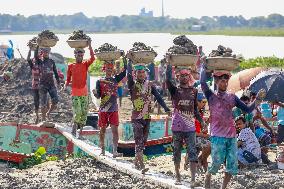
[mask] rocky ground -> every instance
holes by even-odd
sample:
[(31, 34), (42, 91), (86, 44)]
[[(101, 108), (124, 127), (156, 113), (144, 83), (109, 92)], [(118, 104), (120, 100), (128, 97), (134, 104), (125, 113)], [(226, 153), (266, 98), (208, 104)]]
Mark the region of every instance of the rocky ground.
[[(47, 162), (25, 170), (20, 170), (12, 168), (6, 168), (6, 164), (0, 164), (0, 189), (5, 188), (99, 188), (159, 188), (159, 187), (147, 182), (119, 172), (105, 165), (90, 159), (69, 159), (65, 161)], [(14, 79), (7, 82), (0, 83), (0, 122), (5, 122), (10, 121), (24, 123), (34, 123), (33, 104), (33, 100), (31, 86), (31, 73), (26, 60), (17, 59), (10, 63), (9, 67), (13, 73)], [(273, 189), (284, 188), (284, 171), (276, 169), (275, 164), (271, 166), (252, 167), (241, 170), (239, 174), (233, 178), (229, 188), (242, 189), (248, 188), (265, 189)], [(59, 91), (60, 101), (57, 110), (51, 116), (51, 120), (58, 122), (62, 122), (67, 123), (71, 121), (72, 117), (71, 97), (67, 92)], [(171, 156), (160, 156), (147, 161), (147, 166), (156, 171), (174, 177), (174, 168)], [(120, 120), (130, 119), (132, 104), (128, 96), (123, 99), (123, 105), (120, 109)], [(223, 172), (222, 170), (215, 176), (213, 176), (212, 183), (213, 188), (219, 188), (222, 182)], [(189, 171), (183, 171), (183, 161), (181, 167), (181, 173), (184, 181), (190, 179)], [(204, 179), (204, 173), (199, 172), (197, 178), (198, 183), (202, 186)], [(275, 159), (275, 153), (271, 153), (269, 157), (273, 162)], [(2, 66), (0, 63), (0, 74), (3, 74)], [(168, 106), (172, 103), (165, 99)], [(132, 162), (132, 157), (129, 161)], [(157, 109), (153, 112), (156, 113)]]
[[(35, 122), (34, 108), (33, 99), (33, 93), (31, 87), (31, 72), (29, 67), (27, 61), (20, 59), (16, 59), (9, 63), (9, 67), (5, 69), (6, 72), (9, 68), (12, 72), (15, 79), (0, 83), (0, 122), (8, 122), (31, 123)], [(63, 123), (70, 122), (72, 119), (72, 105), (70, 93), (65, 91), (59, 90), (59, 96), (60, 100), (58, 104), (58, 108), (50, 115), (51, 121)], [(0, 74), (4, 73), (2, 71), (3, 64), (0, 64)]]
[(0, 189), (37, 189), (41, 188), (54, 189), (72, 189), (76, 188), (81, 189), (115, 189), (113, 188), (122, 189), (160, 189), (161, 187), (147, 181), (136, 178), (132, 176), (120, 172), (92, 159), (68, 159), (65, 161), (51, 161), (35, 166), (31, 168), (22, 170), (11, 168), (5, 168), (5, 165), (0, 166)]
[[(31, 72), (29, 67), (27, 61), (20, 59), (16, 59), (9, 63), (9, 66), (5, 70), (11, 69), (14, 79), (8, 81), (0, 83), (0, 122), (15, 122), (31, 124), (35, 122), (34, 108), (33, 99), (33, 95), (31, 87)], [(72, 105), (70, 92), (60, 90), (58, 91), (60, 100), (59, 99), (58, 108), (50, 115), (51, 121), (62, 123), (69, 123), (72, 119)], [(129, 97), (123, 97), (123, 107), (119, 109), (120, 115), (120, 120), (130, 119), (131, 116), (132, 104)], [(3, 73), (2, 68), (4, 64), (0, 64), (0, 75)], [(91, 102), (90, 107), (91, 110), (95, 110), (94, 106)], [(167, 104), (170, 106), (171, 102), (167, 100)], [(157, 113), (157, 109), (155, 109), (155, 113)]]
[[(284, 171), (277, 169), (277, 165), (272, 163), (271, 165), (267, 166), (263, 165), (259, 166), (253, 166), (245, 168), (240, 170), (238, 175), (233, 178), (228, 188), (231, 189), (248, 189), (246, 188), (255, 189), (277, 189), (284, 188)], [(175, 176), (174, 165), (173, 166), (172, 156), (162, 156), (158, 157), (148, 160), (146, 164), (153, 170), (173, 177)], [(223, 179), (224, 171), (224, 166), (217, 174), (212, 176), (212, 189), (220, 189)], [(190, 181), (190, 175), (189, 171), (185, 171), (183, 168), (184, 162), (184, 158), (182, 158), (181, 167), (181, 173), (183, 181)], [(203, 186), (204, 183), (205, 173), (200, 170), (197, 175), (197, 181), (200, 186)], [(275, 160), (275, 153), (271, 152), (270, 151), (269, 156), (270, 160), (273, 161)], [(209, 162), (211, 161), (209, 157)]]

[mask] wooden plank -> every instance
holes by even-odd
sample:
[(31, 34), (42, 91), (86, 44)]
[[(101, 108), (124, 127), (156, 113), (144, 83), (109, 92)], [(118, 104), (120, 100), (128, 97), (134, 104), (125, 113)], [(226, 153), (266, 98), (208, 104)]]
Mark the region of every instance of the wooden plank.
[[(71, 128), (66, 127), (62, 124), (56, 124), (56, 129), (61, 133), (76, 146), (77, 146), (94, 158), (103, 163), (108, 165), (113, 168), (129, 175), (143, 179), (160, 186), (172, 189), (181, 188), (181, 189), (190, 188), (190, 183), (186, 182), (182, 182), (183, 185), (175, 185), (175, 179), (173, 178), (160, 173), (157, 173), (151, 170), (144, 175), (139, 171), (133, 168), (132, 164), (129, 162), (125, 160), (117, 159), (112, 158), (112, 154), (106, 152), (106, 156), (100, 156), (101, 152), (101, 149), (97, 146), (94, 145), (90, 143), (86, 140), (80, 140), (74, 137), (71, 133)], [(202, 187), (194, 187), (198, 189), (202, 189)]]

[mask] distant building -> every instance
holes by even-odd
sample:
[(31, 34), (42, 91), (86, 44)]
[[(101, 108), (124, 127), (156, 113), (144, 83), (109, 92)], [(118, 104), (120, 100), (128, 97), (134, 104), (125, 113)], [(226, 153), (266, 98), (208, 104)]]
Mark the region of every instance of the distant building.
[(147, 13), (145, 8), (142, 8), (140, 12), (139, 16), (148, 17), (153, 17), (153, 11), (148, 11)]

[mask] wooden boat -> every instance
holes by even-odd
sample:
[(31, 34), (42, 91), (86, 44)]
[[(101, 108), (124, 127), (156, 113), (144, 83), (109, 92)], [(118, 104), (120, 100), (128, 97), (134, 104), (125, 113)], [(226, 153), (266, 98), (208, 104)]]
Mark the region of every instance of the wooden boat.
[[(172, 119), (167, 116), (152, 116), (151, 119), (151, 123), (149, 133), (148, 140), (145, 146), (145, 149), (144, 154), (148, 156), (154, 156), (163, 154), (170, 153), (173, 151), (172, 142), (172, 133), (170, 128), (171, 124), (171, 120)], [(119, 128), (119, 130), (120, 140), (118, 146), (118, 150), (119, 152), (124, 154), (124, 156), (134, 156), (135, 154), (135, 145), (133, 133), (132, 125), (130, 120), (126, 120), (122, 122)]]

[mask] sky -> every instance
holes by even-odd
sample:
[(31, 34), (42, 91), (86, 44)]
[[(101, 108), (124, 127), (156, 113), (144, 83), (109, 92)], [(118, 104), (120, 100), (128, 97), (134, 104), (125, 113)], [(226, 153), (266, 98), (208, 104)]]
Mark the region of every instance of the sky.
[[(139, 13), (141, 8), (145, 7), (147, 11), (152, 9), (154, 12), (154, 16), (161, 16), (161, 4), (162, 0), (78, 0), (5, 0), (1, 0), (0, 12), (1, 14), (6, 13), (14, 15), (19, 14), (27, 16), (38, 14), (54, 15), (71, 14), (82, 12), (89, 17), (101, 17), (110, 15), (119, 16), (124, 14), (131, 15), (136, 15)], [(235, 16), (242, 15), (247, 18), (258, 16), (266, 16), (273, 13), (278, 13), (284, 15), (284, 0), (194, 0), (164, 0), (165, 11), (165, 15), (175, 18), (181, 18), (194, 17), (199, 18), (202, 16)]]

